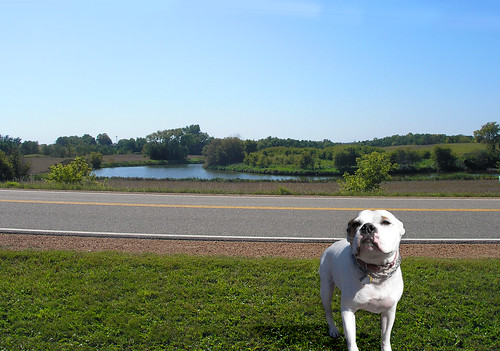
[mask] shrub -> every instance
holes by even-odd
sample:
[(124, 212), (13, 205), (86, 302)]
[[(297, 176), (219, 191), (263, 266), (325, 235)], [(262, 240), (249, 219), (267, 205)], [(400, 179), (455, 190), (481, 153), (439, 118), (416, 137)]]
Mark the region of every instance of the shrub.
[(48, 182), (61, 183), (71, 184), (80, 183), (80, 184), (87, 183), (95, 183), (95, 175), (91, 173), (92, 169), (90, 165), (87, 162), (84, 157), (76, 157), (74, 161), (67, 165), (58, 164), (50, 167), (50, 172), (48, 176)]
[(460, 168), (457, 156), (454, 154), (450, 148), (444, 148), (437, 146), (434, 149), (434, 153), (433, 157), (440, 171), (455, 171), (460, 169)]
[(0, 181), (5, 181), (13, 179), (14, 175), (14, 171), (13, 167), (11, 163), (8, 159), (4, 152), (0, 150)]
[(485, 150), (477, 150), (477, 151), (469, 153), (463, 155), (463, 162), (466, 167), (470, 170), (475, 170), (473, 171), (481, 170), (485, 170), (489, 168), (495, 168), (495, 158), (493, 154)]
[(18, 150), (13, 151), (13, 152), (10, 156), (6, 156), (4, 152), (0, 150), (0, 181), (6, 181), (25, 178), (29, 175), (30, 165), (23, 163), (22, 158)]
[(91, 152), (91, 153), (88, 157), (88, 161), (92, 167), (93, 169), (97, 169), (101, 168), (103, 158), (101, 153), (99, 152)]
[(360, 192), (375, 191), (380, 189), (380, 184), (391, 179), (389, 172), (396, 166), (391, 163), (388, 155), (377, 152), (373, 152), (373, 153), (362, 156), (356, 160), (358, 168), (353, 176), (346, 172), (343, 176), (344, 179), (339, 181), (339, 183), (344, 191), (357, 193)]
[(361, 156), (359, 149), (352, 147), (345, 148), (346, 149), (336, 153), (334, 157), (335, 166), (340, 172), (349, 173), (353, 174), (356, 168), (356, 163), (357, 159)]

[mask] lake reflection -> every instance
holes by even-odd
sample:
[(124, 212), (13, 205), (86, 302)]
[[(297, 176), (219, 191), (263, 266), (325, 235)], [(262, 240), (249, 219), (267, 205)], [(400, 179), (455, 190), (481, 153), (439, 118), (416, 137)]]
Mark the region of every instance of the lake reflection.
[(202, 164), (183, 164), (181, 165), (157, 166), (123, 167), (95, 169), (93, 172), (97, 177), (111, 177), (134, 178), (147, 178), (164, 179), (168, 178), (175, 179), (191, 178), (208, 179), (222, 178), (227, 179), (267, 180), (299, 180), (328, 178), (326, 177), (283, 176), (279, 175), (255, 174), (239, 172), (231, 172), (208, 170), (204, 169)]

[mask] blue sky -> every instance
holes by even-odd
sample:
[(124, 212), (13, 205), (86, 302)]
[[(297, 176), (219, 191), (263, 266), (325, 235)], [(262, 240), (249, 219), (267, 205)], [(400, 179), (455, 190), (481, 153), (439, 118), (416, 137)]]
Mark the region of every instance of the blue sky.
[(143, 137), (156, 131), (199, 124), (204, 132), (216, 137), (239, 136), (245, 140), (270, 137), (350, 142), (408, 133), (471, 134), (485, 123), (500, 120), (500, 1), (382, 1), (248, 0), (175, 0), (0, 0), (0, 134), (52, 144), (60, 136), (107, 133), (113, 139)]

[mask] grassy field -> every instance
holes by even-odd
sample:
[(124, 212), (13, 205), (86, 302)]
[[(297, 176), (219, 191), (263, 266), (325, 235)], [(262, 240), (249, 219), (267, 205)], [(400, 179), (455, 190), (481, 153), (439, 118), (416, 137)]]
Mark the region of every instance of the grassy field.
[(450, 143), (450, 144), (423, 145), (394, 146), (381, 148), (387, 152), (391, 152), (397, 149), (408, 149), (420, 151), (428, 151), (433, 152), (434, 148), (438, 146), (442, 148), (448, 148), (452, 150), (457, 156), (461, 156), (467, 153), (473, 152), (479, 150), (487, 150), (487, 145), (482, 143), (458, 143), (454, 144)]
[[(166, 180), (113, 178), (104, 180), (99, 180), (99, 184), (93, 186), (71, 185), (63, 185), (50, 184), (42, 180), (35, 181), (13, 182), (0, 183), (0, 188), (48, 189), (63, 190), (109, 191), (132, 192), (179, 193), (206, 194), (225, 194), (280, 195), (317, 196), (346, 196), (340, 190), (339, 184), (334, 180), (328, 182), (260, 181), (213, 181), (191, 180)], [(489, 179), (461, 180), (405, 180), (393, 181), (382, 184), (384, 191), (376, 194), (370, 193), (361, 195), (371, 196), (375, 195), (392, 196), (413, 196), (454, 197), (500, 197), (500, 182), (495, 178)]]
[[(318, 260), (299, 260), (268, 258), (257, 259), (217, 257), (140, 255), (109, 253), (49, 252), (16, 252), (1, 250), (0, 255), (0, 350), (7, 350), (188, 350), (344, 350), (344, 339), (330, 340), (319, 296)], [(399, 304), (392, 340), (393, 348), (399, 350), (499, 350), (500, 344), (499, 259), (450, 260), (407, 258), (402, 263), (406, 291)], [(359, 349), (376, 350), (380, 342), (379, 315), (357, 312), (358, 342)], [(337, 310), (334, 317), (341, 326), (340, 315)]]

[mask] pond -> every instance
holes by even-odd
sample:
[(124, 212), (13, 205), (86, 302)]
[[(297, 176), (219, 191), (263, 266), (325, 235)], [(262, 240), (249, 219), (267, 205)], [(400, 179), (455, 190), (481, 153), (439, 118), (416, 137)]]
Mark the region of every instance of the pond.
[(93, 173), (98, 177), (146, 178), (165, 179), (167, 178), (174, 179), (195, 178), (202, 179), (216, 179), (214, 178), (231, 179), (262, 180), (308, 180), (329, 179), (329, 177), (285, 176), (287, 175), (273, 175), (237, 172), (232, 172), (208, 170), (204, 168), (202, 164), (182, 164), (180, 165), (157, 166), (122, 167), (110, 168), (105, 168), (94, 170)]

